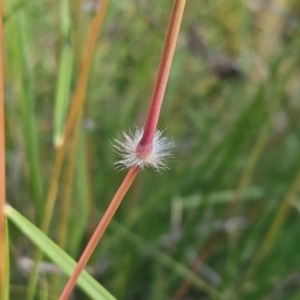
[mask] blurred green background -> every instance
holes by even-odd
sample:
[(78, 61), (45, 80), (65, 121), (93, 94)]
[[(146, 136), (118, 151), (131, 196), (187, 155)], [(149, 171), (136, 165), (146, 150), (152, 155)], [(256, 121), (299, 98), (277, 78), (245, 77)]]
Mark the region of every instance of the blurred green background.
[[(175, 158), (168, 163), (169, 169), (161, 173), (148, 170), (141, 172), (122, 204), (89, 263), (89, 270), (117, 299), (174, 299), (178, 300), (211, 299), (275, 300), (300, 299), (300, 200), (298, 192), (300, 181), (300, 107), (299, 96), (300, 55), (299, 1), (272, 0), (264, 2), (247, 0), (194, 1), (188, 0), (158, 127), (176, 141)], [(5, 0), (4, 5), (4, 45), (7, 163), (7, 201), (39, 227), (42, 217), (55, 155), (55, 145), (64, 122), (69, 100), (73, 94), (78, 80), (82, 57), (87, 45), (86, 33), (100, 1), (37, 1)], [(144, 125), (163, 47), (173, 1), (152, 1), (140, 0), (124, 1), (110, 0), (92, 63), (76, 154), (76, 167), (71, 182), (66, 179), (70, 156), (65, 159), (49, 235), (55, 242), (59, 239), (65, 185), (69, 185), (72, 191), (65, 247), (66, 251), (77, 260), (126, 172), (116, 172), (114, 163), (117, 159), (110, 142), (124, 131)], [(11, 255), (11, 299), (22, 299), (28, 283), (28, 271), (21, 262), (26, 257), (32, 259), (36, 248), (18, 231), (10, 225)], [(56, 299), (56, 292), (49, 283), (56, 270), (44, 270), (39, 279), (39, 289), (48, 291), (48, 299)], [(88, 299), (80, 291), (76, 290), (72, 299)], [(59, 78), (60, 66), (64, 77)], [(67, 278), (61, 276), (61, 285)]]

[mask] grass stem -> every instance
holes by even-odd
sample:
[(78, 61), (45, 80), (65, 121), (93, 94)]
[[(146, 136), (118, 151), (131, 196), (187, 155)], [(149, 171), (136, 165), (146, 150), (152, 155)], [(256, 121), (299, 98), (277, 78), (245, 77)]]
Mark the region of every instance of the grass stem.
[(73, 289), (80, 274), (86, 265), (93, 252), (116, 211), (125, 195), (133, 182), (139, 171), (139, 168), (131, 168), (124, 179), (121, 185), (117, 191), (110, 204), (103, 217), (97, 227), (87, 246), (80, 259), (74, 271), (64, 289), (59, 299), (62, 300), (67, 300), (69, 297)]
[[(144, 158), (151, 154), (152, 150), (152, 145), (155, 133), (163, 99), (169, 75), (174, 54), (186, 0), (175, 0), (164, 49), (155, 86), (148, 117), (146, 123), (144, 132), (136, 150), (137, 154)], [(125, 195), (135, 178), (139, 170), (137, 167), (132, 167), (129, 171), (123, 182), (111, 202), (86, 248), (81, 257), (75, 269), (63, 291), (60, 297), (60, 300), (66, 300), (70, 295), (80, 274), (84, 268), (107, 227)]]
[(156, 83), (153, 94), (150, 108), (148, 116), (145, 127), (144, 133), (141, 140), (139, 144), (140, 150), (144, 155), (143, 151), (151, 153), (153, 140), (157, 125), (164, 96), (169, 75), (177, 41), (179, 31), (180, 27), (186, 0), (175, 0), (174, 3), (171, 20), (170, 21), (166, 40), (161, 61), (157, 78)]

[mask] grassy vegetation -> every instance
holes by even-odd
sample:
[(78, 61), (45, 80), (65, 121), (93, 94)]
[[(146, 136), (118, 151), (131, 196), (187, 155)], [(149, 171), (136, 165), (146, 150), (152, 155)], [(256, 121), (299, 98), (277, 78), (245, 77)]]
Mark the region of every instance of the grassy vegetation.
[[(299, 57), (300, 35), (297, 11), (300, 7), (296, 1), (270, 1), (267, 7), (258, 2), (230, 0), (204, 2), (188, 0), (159, 123), (159, 129), (166, 129), (164, 133), (175, 140), (174, 159), (169, 162), (167, 171), (158, 173), (149, 169), (140, 173), (108, 228), (88, 265), (88, 270), (116, 299), (170, 299), (183, 300), (192, 299), (295, 300), (300, 298), (300, 217), (300, 201), (298, 193), (300, 182), (300, 146)], [(94, 32), (91, 24), (96, 14), (96, 1), (33, 1), (5, 0), (4, 5), (4, 83), (6, 134), (7, 202), (39, 228), (72, 257), (77, 260), (125, 175), (115, 170), (116, 155), (110, 143), (124, 130), (133, 130), (136, 125), (143, 126), (151, 97), (172, 7), (172, 1), (116, 1), (109, 1), (103, 24)], [(26, 257), (34, 260), (37, 248), (10, 222), (9, 227), (10, 261), (10, 299), (26, 299), (26, 295), (31, 299), (57, 299), (68, 277), (42, 263), (36, 293), (28, 271), (21, 262)], [(70, 111), (78, 111), (67, 130), (65, 147), (58, 147)], [(93, 38), (97, 40), (90, 69), (88, 69), (88, 47), (92, 47)], [(80, 290), (76, 288), (73, 299), (90, 299)], [(86, 78), (80, 77), (82, 66), (87, 66)], [(54, 262), (46, 255), (41, 262)], [(53, 199), (53, 212), (49, 203)], [(8, 212), (10, 220), (14, 213)]]

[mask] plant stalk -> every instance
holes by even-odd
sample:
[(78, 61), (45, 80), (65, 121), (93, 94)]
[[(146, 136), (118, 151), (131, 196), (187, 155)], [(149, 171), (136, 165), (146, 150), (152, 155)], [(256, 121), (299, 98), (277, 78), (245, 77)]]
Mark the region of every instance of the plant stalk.
[(127, 174), (112, 200), (109, 206), (97, 227), (87, 246), (77, 264), (76, 267), (64, 289), (59, 299), (60, 300), (67, 300), (69, 297), (73, 289), (80, 274), (86, 265), (93, 252), (116, 211), (125, 195), (133, 182), (139, 171), (139, 168), (131, 168)]
[[(142, 157), (146, 157), (151, 154), (153, 140), (157, 125), (164, 95), (169, 75), (174, 54), (186, 0), (175, 0), (174, 2), (171, 19), (169, 25), (167, 36), (161, 61), (149, 112), (142, 138), (136, 150), (136, 154)], [(129, 171), (121, 185), (116, 193), (87, 246), (80, 259), (74, 271), (64, 289), (59, 299), (60, 300), (67, 300), (71, 293), (81, 272), (84, 268), (107, 227), (126, 193), (133, 182), (139, 171), (139, 168), (132, 167)], [(72, 115), (70, 115), (71, 120)]]
[(152, 147), (153, 138), (156, 130), (161, 108), (164, 96), (174, 54), (180, 27), (186, 0), (175, 0), (174, 2), (171, 19), (169, 25), (168, 31), (164, 48), (160, 64), (156, 82), (154, 90), (152, 97), (151, 104), (143, 135), (138, 147), (137, 152), (138, 154), (140, 152), (142, 157), (149, 155), (151, 153)]

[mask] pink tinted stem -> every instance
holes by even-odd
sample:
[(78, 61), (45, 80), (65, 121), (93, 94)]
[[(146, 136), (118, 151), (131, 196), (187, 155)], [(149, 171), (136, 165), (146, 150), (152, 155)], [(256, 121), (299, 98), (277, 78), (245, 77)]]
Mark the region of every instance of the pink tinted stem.
[(169, 24), (167, 36), (161, 60), (158, 74), (154, 90), (152, 97), (150, 109), (141, 141), (139, 143), (139, 147), (147, 151), (148, 148), (151, 153), (153, 139), (156, 129), (161, 108), (169, 75), (174, 54), (181, 22), (186, 0), (175, 0), (174, 2), (171, 19)]
[[(153, 139), (156, 129), (162, 103), (169, 75), (177, 41), (178, 35), (186, 0), (175, 0), (164, 49), (160, 65), (149, 113), (146, 123), (144, 133), (138, 146), (137, 153), (140, 151), (143, 156), (151, 153)], [(86, 265), (93, 252), (121, 202), (135, 178), (139, 170), (138, 168), (131, 168), (125, 178), (100, 222), (79, 261), (76, 267), (62, 293), (59, 300), (67, 300), (73, 289), (80, 274)]]
[(73, 289), (80, 274), (86, 265), (93, 252), (116, 211), (125, 195), (133, 182), (139, 171), (139, 168), (131, 168), (127, 174), (112, 200), (108, 208), (102, 218), (90, 240), (87, 246), (79, 260), (74, 271), (68, 281), (59, 299), (60, 300), (67, 300), (69, 297)]

